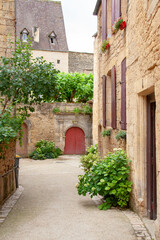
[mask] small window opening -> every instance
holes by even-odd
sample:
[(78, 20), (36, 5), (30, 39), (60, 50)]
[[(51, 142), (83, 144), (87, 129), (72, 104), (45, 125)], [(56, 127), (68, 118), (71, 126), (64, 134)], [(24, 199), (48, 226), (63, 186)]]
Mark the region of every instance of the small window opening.
[(21, 38), (22, 42), (27, 42), (28, 41), (28, 37), (29, 33), (27, 29), (25, 27), (21, 32)]
[(55, 43), (56, 35), (54, 31), (52, 31), (49, 35), (48, 37), (50, 38), (50, 41), (53, 45)]
[(60, 64), (60, 60), (57, 60), (57, 64)]

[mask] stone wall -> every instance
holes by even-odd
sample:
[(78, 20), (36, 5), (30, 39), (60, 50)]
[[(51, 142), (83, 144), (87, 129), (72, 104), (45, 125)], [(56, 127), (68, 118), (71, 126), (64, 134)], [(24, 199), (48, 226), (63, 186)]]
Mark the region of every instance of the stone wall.
[[(27, 131), (28, 135), (27, 137), (28, 141), (27, 148), (28, 156), (35, 148), (35, 144), (42, 139), (51, 141), (55, 142), (56, 146), (60, 148), (64, 152), (65, 142), (65, 135), (67, 130), (72, 127), (78, 127), (82, 129), (85, 134), (85, 144), (86, 148), (91, 146), (92, 142), (92, 114), (77, 114), (73, 113), (74, 108), (81, 108), (84, 104), (70, 103), (54, 103), (52, 104), (44, 103), (35, 107), (35, 112), (33, 112), (29, 118), (25, 123), (29, 129)], [(52, 111), (56, 108), (60, 109), (60, 113), (55, 113)], [(16, 153), (21, 155), (20, 151)]]
[(0, 144), (0, 207), (6, 199), (14, 192), (16, 188), (15, 181), (15, 171), (14, 167), (16, 154), (16, 146), (15, 148), (16, 141), (14, 140), (12, 140), (6, 149), (6, 145), (2, 144)]
[(86, 74), (93, 73), (93, 54), (91, 53), (87, 53), (73, 52), (69, 52), (69, 61), (68, 59), (69, 65), (69, 72), (75, 72), (84, 73)]
[(34, 50), (32, 51), (33, 55), (34, 58), (43, 56), (44, 59), (48, 62), (52, 62), (57, 70), (61, 71), (62, 72), (68, 73), (69, 68), (68, 65), (68, 52), (58, 51), (47, 51)]
[(5, 0), (1, 0), (0, 3), (0, 56), (8, 56), (10, 52), (10, 49), (9, 49), (11, 46), (10, 41), (13, 42), (12, 46), (14, 49), (15, 37), (15, 22), (16, 24), (15, 15), (15, 9), (14, 0), (7, 1)]
[[(16, 21), (15, 16), (15, 1), (13, 0), (5, 1), (7, 0), (1, 0), (0, 3), (0, 56), (6, 56), (6, 57), (10, 56), (11, 50), (11, 45), (13, 50), (15, 46), (15, 25)], [(5, 200), (14, 192), (16, 187), (15, 184), (15, 175), (14, 171), (15, 151), (15, 141), (11, 141), (8, 149), (5, 148), (3, 144), (0, 144), (1, 151), (0, 152), (0, 205), (2, 205)], [(4, 154), (2, 157), (2, 152), (4, 152)]]
[[(100, 54), (100, 48), (102, 40), (101, 25), (101, 6), (99, 9), (97, 17), (98, 25), (98, 31), (95, 40), (95, 46), (94, 67), (95, 71), (94, 90), (93, 121), (93, 144), (98, 143), (102, 154), (116, 146), (114, 136), (117, 130), (112, 130), (113, 138), (104, 137), (106, 138), (102, 139), (101, 134), (104, 129), (102, 125), (102, 76), (106, 74), (107, 78), (106, 96), (107, 95), (106, 105), (107, 111), (107, 128), (110, 128), (111, 107), (110, 102), (111, 98), (110, 91), (111, 80), (110, 75), (110, 70), (114, 64), (116, 68), (116, 72), (117, 122), (117, 129), (120, 129), (121, 97), (121, 89), (120, 85), (121, 73), (121, 62), (126, 57), (127, 72), (126, 73), (126, 90), (127, 134), (126, 148), (128, 157), (132, 160), (131, 169), (131, 177), (133, 182), (131, 200), (131, 206), (140, 216), (147, 216), (147, 185), (147, 143), (149, 136), (147, 126), (147, 96), (153, 94), (156, 104), (156, 119), (155, 123), (156, 135), (156, 170), (157, 192), (157, 218), (154, 223), (156, 228), (156, 239), (160, 239), (160, 159), (160, 142), (159, 138), (160, 126), (159, 122), (160, 114), (160, 57), (160, 44), (159, 40), (160, 32), (160, 2), (157, 0), (132, 0), (128, 1), (128, 6), (124, 7), (125, 1), (122, 0), (122, 16), (127, 22), (127, 26), (126, 30), (120, 31), (109, 38), (111, 49), (105, 53)], [(109, 0), (107, 4), (112, 2)], [(107, 12), (109, 17), (111, 14)], [(109, 27), (107, 25), (109, 34)]]
[(132, 178), (134, 183), (133, 190), (132, 207), (142, 215), (147, 215), (147, 154), (147, 96), (152, 93), (155, 95), (156, 107), (156, 158), (157, 164), (156, 168), (157, 184), (157, 219), (155, 222), (157, 239), (160, 239), (160, 161), (160, 142), (159, 138), (160, 126), (159, 122), (160, 116), (160, 56), (160, 43), (159, 39), (160, 33), (160, 3), (158, 0), (146, 1), (132, 0), (129, 2), (128, 11), (127, 36), (126, 42), (127, 46), (127, 121), (128, 125), (127, 134), (127, 152), (129, 157), (132, 161)]
[[(100, 6), (97, 17), (98, 26), (97, 33), (95, 40), (94, 61), (94, 89), (93, 120), (93, 142), (94, 144), (98, 143), (100, 152), (102, 156), (106, 155), (108, 152), (113, 150), (113, 148), (118, 147), (125, 149), (126, 147), (125, 141), (118, 142), (115, 138), (116, 134), (121, 130), (121, 123), (120, 125), (121, 117), (121, 83), (120, 85), (121, 79), (121, 63), (126, 56), (126, 30), (120, 31), (115, 34), (116, 35), (111, 34), (111, 30), (110, 25), (107, 26), (108, 38), (111, 48), (103, 53), (101, 52), (102, 34), (102, 10)], [(111, 70), (115, 65), (116, 73), (116, 97), (117, 101), (116, 105), (117, 117), (116, 121), (117, 127), (116, 129), (112, 129), (110, 138), (101, 136), (103, 131), (111, 128)], [(105, 129), (103, 126), (103, 110), (102, 87), (102, 77), (104, 74), (107, 78), (106, 83), (106, 110), (107, 108), (106, 117), (107, 123)], [(122, 14), (125, 20), (126, 18), (126, 11), (127, 7), (124, 0), (123, 2)], [(109, 10), (112, 2), (108, 1), (106, 2)], [(107, 22), (111, 17), (111, 13), (107, 16)]]

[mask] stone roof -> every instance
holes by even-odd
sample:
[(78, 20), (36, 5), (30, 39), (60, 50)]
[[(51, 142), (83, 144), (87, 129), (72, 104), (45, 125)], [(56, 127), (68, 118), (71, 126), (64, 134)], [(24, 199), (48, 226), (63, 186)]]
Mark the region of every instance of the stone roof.
[(94, 10), (93, 15), (97, 15), (101, 4), (102, 0), (97, 0), (96, 5)]
[[(66, 36), (64, 22), (62, 9), (61, 2), (55, 1), (56, 2), (51, 1), (37, 0), (16, 0), (16, 35), (20, 38), (22, 30), (25, 28), (29, 31), (29, 35), (32, 39), (33, 43), (33, 49), (46, 50), (68, 51), (68, 48)], [(54, 39), (54, 43), (51, 43), (49, 36), (54, 31), (56, 38)], [(35, 41), (34, 34), (34, 30), (38, 36)]]

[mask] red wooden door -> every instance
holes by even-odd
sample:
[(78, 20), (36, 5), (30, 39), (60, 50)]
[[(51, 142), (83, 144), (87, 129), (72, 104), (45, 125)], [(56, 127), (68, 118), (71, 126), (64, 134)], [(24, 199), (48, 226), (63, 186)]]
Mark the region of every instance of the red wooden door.
[(77, 127), (73, 127), (69, 129), (68, 129), (66, 133), (65, 140), (65, 145), (64, 154), (85, 154), (85, 135), (82, 129), (81, 129)]

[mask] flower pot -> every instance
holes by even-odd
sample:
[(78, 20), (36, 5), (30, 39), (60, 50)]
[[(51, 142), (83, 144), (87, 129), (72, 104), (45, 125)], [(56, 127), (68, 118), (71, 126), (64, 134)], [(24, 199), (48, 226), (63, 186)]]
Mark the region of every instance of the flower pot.
[(119, 29), (122, 30), (126, 28), (126, 21), (123, 21), (120, 25)]
[(106, 47), (106, 49), (109, 49), (110, 48), (110, 44), (107, 44)]

